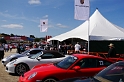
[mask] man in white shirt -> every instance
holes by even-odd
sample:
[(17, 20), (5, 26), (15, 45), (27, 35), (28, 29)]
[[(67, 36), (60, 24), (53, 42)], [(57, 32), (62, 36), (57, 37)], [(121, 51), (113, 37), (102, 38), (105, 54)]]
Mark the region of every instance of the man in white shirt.
[(75, 45), (75, 53), (80, 53), (80, 50), (81, 46), (80, 46), (78, 41)]
[(8, 52), (9, 48), (8, 44), (6, 44), (4, 45), (5, 51), (6, 52)]

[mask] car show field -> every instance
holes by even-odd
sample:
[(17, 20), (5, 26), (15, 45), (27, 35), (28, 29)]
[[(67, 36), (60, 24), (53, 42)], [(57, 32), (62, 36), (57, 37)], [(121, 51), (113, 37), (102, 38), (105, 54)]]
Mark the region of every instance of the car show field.
[[(89, 72), (89, 70), (93, 69), (92, 70), (95, 70), (96, 71), (96, 69), (94, 68), (94, 66), (97, 67), (97, 69), (100, 68), (100, 70), (103, 69), (103, 67), (105, 67), (111, 64), (110, 63), (113, 63), (117, 61), (123, 61), (123, 58), (121, 59), (121, 58), (109, 58), (107, 59), (105, 58), (105, 60), (104, 60), (104, 58), (100, 58), (98, 57), (98, 59), (97, 59), (98, 61), (95, 61), (97, 57), (93, 57), (93, 59), (92, 59), (92, 56), (89, 56), (84, 54), (84, 57), (83, 56), (81, 56), (82, 54), (77, 54), (77, 55), (79, 55), (79, 57), (82, 57), (85, 58), (86, 55), (86, 59), (88, 59), (87, 61), (84, 61), (85, 59), (83, 59), (83, 61), (82, 61), (82, 58), (80, 59), (80, 61), (79, 60), (77, 64), (75, 63), (74, 65), (71, 66), (68, 66), (68, 65), (70, 65), (70, 63), (69, 64), (62, 64), (61, 62), (60, 64), (62, 64), (64, 66), (64, 70), (67, 69), (68, 67), (70, 67), (70, 69), (71, 69), (72, 66), (74, 68), (75, 67), (75, 70), (77, 69), (77, 70), (80, 69), (80, 73), (82, 73), (79, 75), (84, 76), (82, 75), (83, 74), (83, 72), (81, 72), (81, 68), (78, 67), (78, 69), (77, 69), (77, 66), (80, 66), (81, 67), (82, 66), (82, 68), (84, 67), (85, 72), (87, 70), (87, 72)], [(22, 79), (22, 76), (21, 76), (21, 80), (19, 81), (19, 79), (20, 79), (18, 75), (15, 75), (15, 74), (9, 74), (7, 71), (5, 71), (6, 70), (6, 67), (5, 68), (1, 61), (0, 61), (1, 63), (0, 63), (0, 82), (21, 82)], [(15, 54), (16, 53), (16, 49), (14, 49), (10, 52), (9, 50), (8, 52), (5, 52), (5, 54), (4, 57), (6, 57), (12, 54)], [(72, 74), (73, 72), (71, 72), (71, 75), (64, 74), (64, 72), (63, 72), (64, 75), (62, 75), (63, 77), (64, 75), (71, 76), (72, 75), (73, 77), (79, 77), (79, 76), (73, 76), (73, 75), (76, 75), (76, 74)], [(54, 68), (51, 70), (53, 72), (53, 71), (56, 72), (56, 71), (54, 71), (55, 70), (59, 69), (60, 70), (60, 68), (58, 68), (54, 66)], [(58, 67), (61, 67), (61, 69), (62, 69), (61, 72), (62, 72), (63, 69), (62, 69), (62, 66), (59, 65), (59, 63), (58, 64), (56, 64), (56, 66), (59, 65)], [(87, 68), (85, 68), (85, 67), (91, 67), (91, 69), (88, 70)], [(96, 66), (96, 64), (94, 64), (94, 62), (97, 63), (98, 65)], [(92, 71), (90, 71), (90, 73), (87, 73), (87, 74), (91, 74)], [(41, 79), (41, 76), (43, 74), (39, 75)], [(34, 81), (28, 81), (28, 82), (34, 82)], [(67, 59), (70, 62), (72, 63), (69, 59)], [(74, 56), (76, 56), (76, 54), (73, 54)], [(72, 56), (69, 57), (72, 59)], [(79, 74), (77, 71), (77, 75)], [(93, 65), (93, 68), (92, 68), (92, 65)], [(49, 70), (49, 73), (50, 73), (50, 70)], [(68, 77), (68, 78), (71, 78), (71, 77)], [(75, 60), (76, 58), (74, 57)], [(78, 60), (79, 58), (77, 58)], [(41, 68), (39, 68), (41, 70)], [(55, 68), (57, 68), (57, 69), (55, 69)], [(70, 71), (72, 71), (72, 70), (70, 70)], [(38, 71), (36, 71), (38, 73)], [(26, 76), (26, 74), (24, 76)], [(90, 59), (87, 58), (90, 58)], [(51, 66), (52, 66), (52, 63)], [(32, 71), (29, 71), (32, 72)], [(61, 73), (58, 73), (61, 74)], [(24, 81), (27, 82), (27, 81)], [(95, 60), (94, 59), (95, 58)], [(91, 61), (91, 60), (93, 60)], [(105, 62), (105, 61), (107, 61)], [(108, 61), (110, 61), (108, 62)], [(88, 62), (90, 62), (88, 63)], [(50, 64), (49, 65), (50, 66)], [(36, 67), (38, 67), (36, 66)], [(23, 77), (23, 78), (25, 78)], [(89, 60), (90, 60), (90, 61)], [(103, 61), (104, 61), (104, 62)], [(92, 64), (91, 64), (92, 63)], [(47, 66), (46, 66), (47, 67)], [(67, 66), (67, 67), (66, 67)], [(98, 67), (97, 66), (98, 66)], [(46, 69), (46, 68), (45, 68)], [(73, 69), (74, 70), (74, 69)], [(69, 70), (68, 70), (69, 71)], [(34, 71), (33, 72), (34, 72)], [(46, 72), (46, 71), (45, 71)], [(74, 72), (75, 73), (75, 72)], [(46, 73), (45, 73), (46, 74)], [(69, 73), (68, 73), (69, 74)], [(60, 75), (61, 76), (61, 75)], [(39, 80), (39, 79), (38, 79)], [(61, 79), (60, 79), (61, 80)]]
[[(5, 68), (4, 65), (2, 65), (2, 63), (0, 63), (0, 82), (18, 82), (19, 77), (15, 75), (11, 75), (11, 74), (9, 74), (5, 71)], [(16, 53), (16, 49), (13, 49), (11, 52), (5, 52), (5, 56), (4, 57), (5, 57), (14, 53)], [(2, 62), (0, 61), (0, 62)]]

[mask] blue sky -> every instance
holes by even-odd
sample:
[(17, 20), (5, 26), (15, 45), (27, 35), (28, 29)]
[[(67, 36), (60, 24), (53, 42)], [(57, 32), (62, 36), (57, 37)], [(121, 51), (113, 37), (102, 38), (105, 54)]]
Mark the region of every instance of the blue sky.
[[(74, 0), (0, 0), (0, 33), (11, 34), (11, 33), (17, 35), (23, 35), (28, 36), (33, 35), (36, 37), (43, 37), (47, 35), (55, 36), (71, 30), (75, 28), (84, 22), (85, 21), (75, 20), (74, 17)], [(90, 0), (90, 16), (95, 12), (96, 8), (97, 8), (104, 17), (111, 22), (119, 26), (124, 28), (124, 0)], [(40, 19), (48, 19), (48, 31), (46, 32), (40, 32), (40, 26), (39, 28), (40, 23)]]

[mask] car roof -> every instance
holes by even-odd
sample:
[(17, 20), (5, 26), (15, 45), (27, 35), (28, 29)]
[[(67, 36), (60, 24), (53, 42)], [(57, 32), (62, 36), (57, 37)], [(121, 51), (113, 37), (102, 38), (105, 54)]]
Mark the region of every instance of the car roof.
[(105, 59), (103, 58), (98, 56), (86, 54), (71, 54), (74, 56), (78, 57), (79, 59), (86, 58), (96, 58)]
[(42, 50), (44, 49), (38, 48), (32, 48), (29, 50)]
[(55, 53), (54, 52), (56, 53), (63, 54), (58, 51), (54, 50), (43, 50), (43, 52), (51, 52)]

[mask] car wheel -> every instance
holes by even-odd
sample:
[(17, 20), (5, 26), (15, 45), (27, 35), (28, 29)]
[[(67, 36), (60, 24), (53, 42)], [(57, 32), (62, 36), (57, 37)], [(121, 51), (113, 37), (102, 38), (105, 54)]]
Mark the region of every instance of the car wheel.
[(57, 82), (57, 80), (53, 78), (48, 78), (44, 80), (42, 81), (44, 82)]
[(18, 75), (22, 75), (23, 74), (29, 70), (29, 67), (25, 64), (21, 63), (17, 65), (16, 65), (15, 69), (15, 73)]
[(18, 58), (13, 58), (9, 61), (12, 61)]

